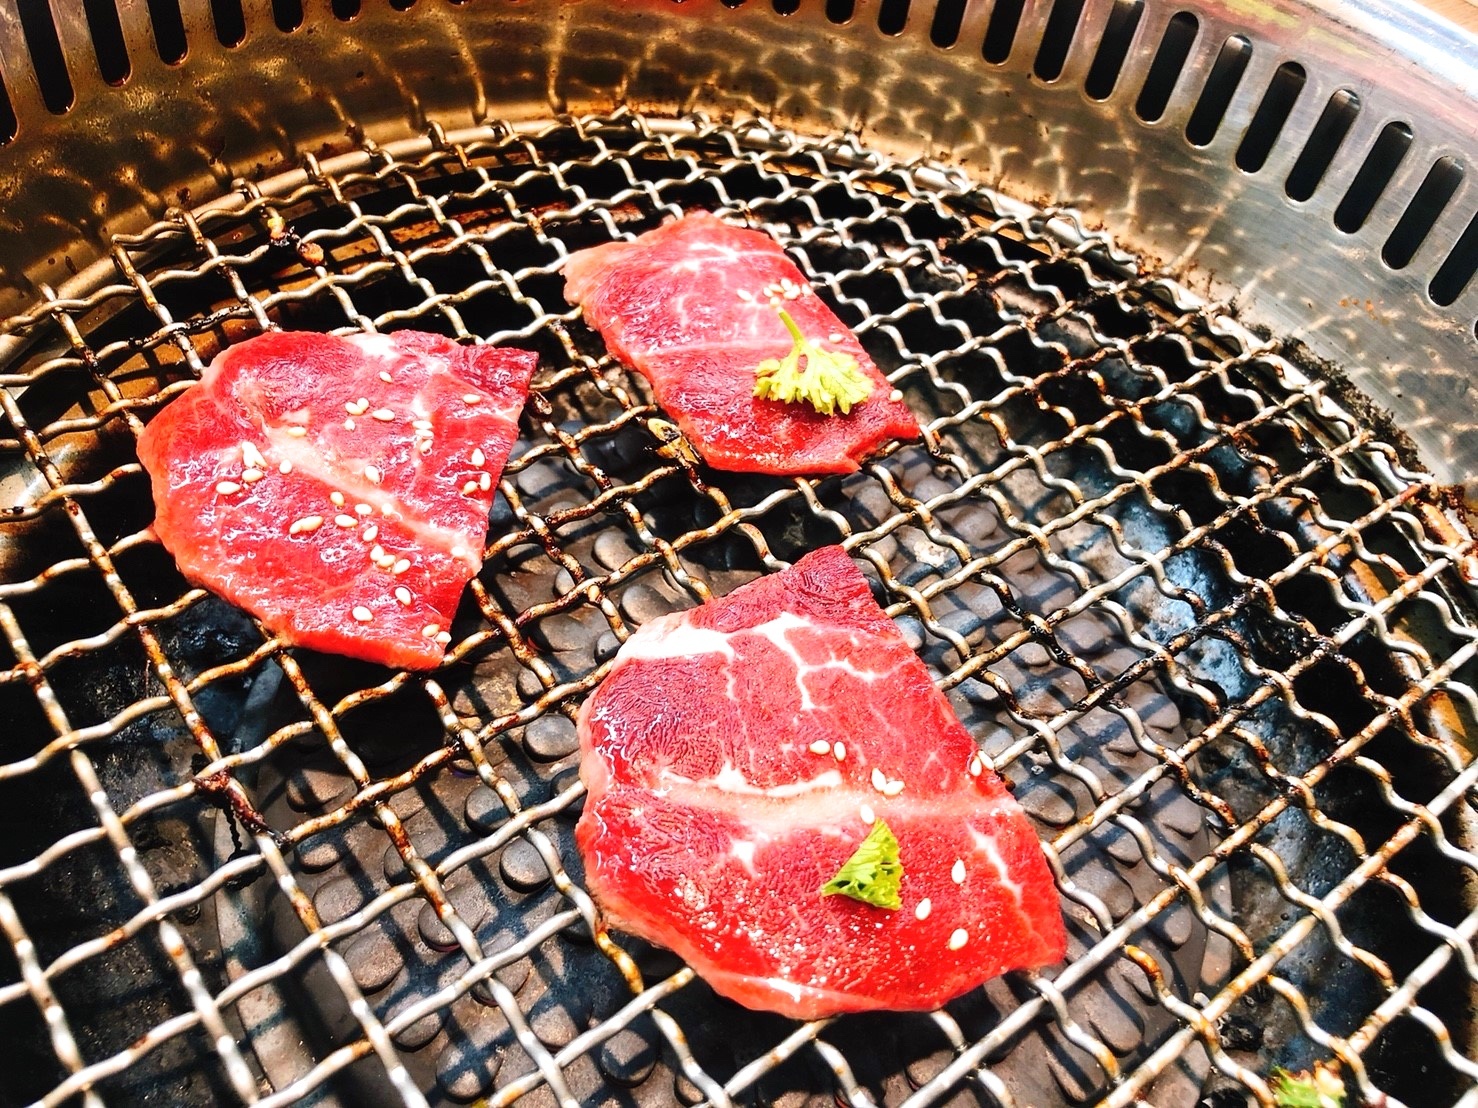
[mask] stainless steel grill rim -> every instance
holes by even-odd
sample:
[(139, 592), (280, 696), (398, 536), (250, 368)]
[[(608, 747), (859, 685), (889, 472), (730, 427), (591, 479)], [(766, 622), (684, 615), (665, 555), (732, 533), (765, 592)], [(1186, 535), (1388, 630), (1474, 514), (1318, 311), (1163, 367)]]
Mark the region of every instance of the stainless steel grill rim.
[[(1317, 931), (1358, 962), (1385, 965), (1345, 939), (1339, 909), (1370, 880), (1403, 882), (1385, 867), (1422, 837), (1465, 871), (1474, 858), (1440, 821), (1465, 811), (1472, 773), (1445, 734), (1427, 734), (1451, 770), (1446, 784), (1422, 805), (1400, 795), (1388, 771), (1360, 751), (1393, 722), (1418, 737), (1434, 728), (1410, 713), (1440, 690), (1460, 727), (1471, 727), (1473, 635), (1460, 606), (1471, 542), (1444, 529), (1428, 484), (1306, 376), (1224, 313), (1132, 265), (1067, 211), (1034, 217), (939, 166), (890, 164), (847, 138), (817, 145), (758, 121), (735, 130), (698, 117), (668, 122), (626, 113), (542, 128), (502, 126), (319, 162), (118, 243), (115, 278), (14, 320), (1, 398), (11, 431), (2, 445), (34, 466), (18, 521), (66, 514), (86, 552), (0, 587), (0, 620), (15, 662), (0, 685), (33, 690), (52, 736), (36, 754), (0, 766), (0, 780), (18, 780), (65, 760), (93, 802), (97, 823), (0, 872), (0, 921), (21, 972), (0, 990), (0, 1004), (37, 1003), (65, 1078), (41, 1100), (101, 1102), (96, 1085), (192, 1027), (205, 1028), (233, 1093), (248, 1103), (291, 1104), (361, 1056), (376, 1056), (406, 1104), (422, 1102), (389, 1037), (478, 983), (485, 983), (537, 1070), (498, 1091), (497, 1104), (543, 1084), (570, 1103), (563, 1067), (649, 1009), (685, 1076), (715, 1104), (741, 1095), (788, 1055), (815, 1049), (853, 1104), (870, 1100), (821, 1024), (800, 1027), (721, 1082), (702, 1070), (678, 1025), (654, 1006), (690, 985), (684, 969), (555, 1051), (538, 1043), (513, 996), (490, 976), (566, 925), (596, 916), (539, 822), (579, 800), (578, 785), (529, 805), (502, 779), (486, 753), (506, 731), (573, 704), (600, 672), (566, 681), (528, 634), (544, 619), (590, 600), (620, 637), (626, 625), (613, 595), (622, 583), (662, 569), (696, 603), (709, 592), (690, 555), (731, 530), (766, 568), (778, 568), (765, 517), (790, 504), (837, 527), (849, 548), (873, 565), (895, 616), (915, 616), (928, 639), (956, 656), (941, 675), (943, 685), (992, 684), (1018, 739), (991, 753), (1004, 768), (1031, 756), (1086, 785), (1093, 800), (1088, 815), (1051, 841), (1053, 859), (1110, 819), (1130, 832), (1164, 883), (1161, 894), (1121, 919), (1057, 865), (1068, 901), (1084, 906), (1101, 936), (1056, 977), (1031, 976), (1029, 997), (987, 1034), (970, 1040), (947, 1013), (935, 1017), (958, 1053), (909, 1099), (929, 1103), (966, 1078), (1004, 1104), (1013, 1099), (985, 1059), (1044, 1016), (1101, 1066), (1107, 1103), (1130, 1103), (1194, 1041), (1205, 1043), (1215, 1069), (1265, 1099), (1266, 1080), (1220, 1048), (1216, 1023), (1245, 992), (1266, 981), (1291, 1006), (1306, 1033), (1346, 1065), (1363, 1098), (1379, 1097), (1361, 1055), (1398, 1016), (1430, 1028), (1444, 1063), (1472, 1099), (1475, 1066), (1417, 994), (1444, 969), (1459, 964), (1472, 979), (1472, 914), (1445, 924), (1412, 904), (1412, 921), (1435, 941), (1430, 952), (1350, 1034), (1323, 1029), (1302, 992), (1273, 971)], [(490, 546), (490, 571), (532, 541), (573, 579), (564, 594), (510, 615), (482, 580), (472, 589), (483, 622), (453, 645), (461, 657), (503, 642), (543, 690), (516, 710), (472, 721), (454, 711), (440, 674), (420, 683), (447, 737), (405, 774), (377, 781), (341, 730), (346, 719), (419, 683), (403, 674), (335, 698), (321, 695), (297, 661), (268, 641), (181, 680), (159, 629), (204, 599), (199, 589), (140, 606), (113, 563), (151, 540), (140, 530), (106, 543), (89, 524), (89, 499), (137, 475), (136, 463), (70, 479), (89, 454), (67, 444), (138, 417), (178, 389), (131, 391), (100, 369), (131, 354), (154, 352), (153, 372), (200, 371), (199, 352), (226, 318), (210, 311), (176, 317), (168, 299), (203, 273), (219, 279), (234, 318), (254, 327), (309, 301), (338, 305), (345, 329), (433, 323), (465, 336), (464, 305), (489, 288), (534, 318), (483, 336), (494, 342), (551, 338), (563, 354), (540, 391), (594, 390), (616, 414), (573, 432), (535, 405), (540, 441), (513, 459), (502, 487), (513, 529)], [(479, 250), (525, 228), (552, 245), (548, 231), (592, 219), (608, 235), (674, 208), (662, 191), (697, 181), (728, 202), (713, 165), (751, 169), (779, 191), (746, 211), (789, 245), (821, 289), (859, 316), (858, 332), (896, 348), (894, 382), (959, 401), (929, 429), (955, 487), (920, 501), (900, 485), (887, 457), (867, 469), (887, 492), (893, 513), (867, 528), (829, 506), (825, 483), (792, 481), (738, 508), (716, 484), (692, 485), (717, 520), (669, 539), (632, 500), (664, 480), (693, 480), (668, 461), (624, 485), (589, 460), (590, 445), (653, 414), (640, 389), (571, 332), (575, 318), (524, 293), (554, 262), (506, 274)], [(1160, 472), (1216, 471), (1205, 460), (1227, 443), (1292, 416), (1329, 451), (1245, 496), (1227, 496), (1224, 511), (1154, 552), (1107, 527), (1133, 578), (1182, 603), (1195, 594), (1166, 567), (1234, 519), (1289, 496), (1309, 504), (1324, 535), (1261, 581), (1225, 564), (1239, 594), (1157, 642), (1116, 596), (1118, 578), (1100, 580), (1054, 551), (1053, 540), (1083, 519), (1112, 520), (1114, 504), (1145, 493)], [(1072, 609), (1107, 611), (1144, 656), (1051, 718), (1023, 710), (992, 667), (1033, 641), (1050, 643), (1067, 610), (1024, 614), (1017, 634), (979, 646), (931, 613), (954, 589), (976, 578), (1012, 588), (1000, 567), (1020, 551), (1037, 551), (1079, 587)], [(1129, 1067), (1072, 1013), (1074, 990), (1113, 957), (1141, 963), (1151, 982), (1167, 980), (1155, 957), (1130, 939), (1180, 900), (1246, 955), (1246, 968), (1204, 999), (1157, 991), (1182, 1029)], [(1225, 705), (1182, 651), (1259, 603), (1294, 625), (1276, 590), (1310, 567), (1337, 580), (1340, 558), (1388, 575), (1393, 587), (1362, 602), (1340, 595), (1346, 620), (1317, 652), (1279, 672), (1246, 657), (1255, 690)], [(110, 1058), (84, 1060), (50, 981), (154, 927), (187, 991), (189, 1005)], [(318, 958), (357, 1008), (358, 1037), (270, 1094), (222, 1020), (247, 994)], [(404, 899), (419, 896), (436, 906), (468, 964), (456, 983), (386, 1022), (375, 1016), (333, 944)], [(289, 951), (214, 992), (200, 984), (171, 916), (251, 874), (265, 874), (289, 896), (308, 934)], [(144, 904), (117, 932), (41, 963), (8, 891), (92, 843), (106, 843)], [(1064, 320), (1089, 331), (1102, 354), (1064, 358), (1066, 370), (1094, 373), (1115, 356), (1137, 364), (1150, 390), (1082, 423), (1047, 441), (1019, 443), (1001, 412), (1065, 372), (1023, 378), (996, 351), (1017, 335), (1039, 350), (1069, 352), (1044, 334)], [(489, 955), (444, 895), (444, 879), (519, 835), (538, 849), (568, 905), (522, 944)], [(372, 810), (413, 876), (333, 923), (320, 922), (285, 851)], [(1268, 750), (1260, 709), (1280, 703), (1329, 738), (1330, 756), (1298, 773), (1263, 767), (1285, 792), (1242, 817), (1197, 785), (1185, 767), (1225, 735)], [(412, 781), (461, 760), (509, 809), (505, 826), (430, 865), (418, 857), (389, 801)], [(250, 834), (250, 853), (217, 865), (194, 886), (162, 897), (134, 856), (129, 832), (172, 806), (205, 811), (225, 802)], [(1103, 434), (1168, 397), (1190, 397), (1208, 380), (1236, 396), (1244, 373), (1266, 379), (1281, 401), (1223, 429), (1199, 410), (1208, 438), (1187, 450), (1166, 430), (1144, 432), (1177, 445), (1162, 467), (1124, 469)], [(1367, 632), (1416, 662), (1416, 677), (1353, 735), (1300, 705), (1300, 676)], [(96, 776), (91, 757), (130, 724), (175, 707), (208, 761), (189, 778), (118, 808)], [(351, 799), (325, 815), (267, 833), (244, 776), (306, 736), (322, 737), (356, 785)], [(974, 275), (897, 216), (969, 210), (1005, 289), (1015, 283), (1053, 305), (977, 335), (948, 313)], [(94, 725), (73, 726), (47, 676), (60, 665), (137, 636), (160, 690)], [(305, 712), (248, 750), (227, 751), (194, 706), (202, 689), (279, 666)], [(123, 616), (98, 633), (33, 651), (15, 606), (74, 574), (99, 574)], [(1291, 808), (1355, 846), (1361, 861), (1317, 898), (1300, 891), (1257, 835)], [(1239, 851), (1256, 856), (1298, 919), (1262, 950), (1207, 896), (1208, 878)], [(1212, 815), (1232, 817), (1217, 848), (1184, 865), (1168, 857), (1132, 811), (1159, 779), (1181, 779)], [(1089, 284), (1090, 298), (1161, 306), (1164, 317), (1144, 333), (1182, 348), (1191, 372), (1174, 381), (1039, 275), (1041, 265), (1063, 266)], [(1059, 732), (1097, 704), (1122, 717), (1158, 764), (1117, 789), (1060, 747)], [(1401, 823), (1378, 847), (1321, 812), (1313, 791), (1342, 764), (1368, 773)], [(1216, 710), (1203, 730), (1168, 750), (1115, 695), (1141, 674), (1160, 671), (1184, 698)], [(620, 512), (646, 549), (601, 577), (560, 552), (559, 531), (605, 511)], [(593, 484), (587, 502), (544, 516), (528, 508), (519, 473), (561, 456)], [(877, 545), (910, 525), (957, 558), (953, 571), (916, 584), (896, 579)], [(431, 182), (447, 167), (471, 168), (483, 200), (497, 198), (507, 220), (470, 231), (448, 215)], [(94, 381), (96, 410), (32, 426), (24, 407), (49, 376), (80, 370)], [(990, 500), (1012, 540), (985, 553), (961, 542), (939, 518), (972, 496)], [(624, 165), (631, 187), (591, 198), (568, 184), (578, 164), (550, 160), (540, 145), (574, 135), (587, 163)], [(1008, 482), (1017, 472), (1067, 492), (1074, 510), (1036, 523), (1019, 515)], [(1051, 470), (1051, 459), (1078, 444), (1093, 448), (1114, 476), (1096, 495)], [(448, 252), (471, 253), (488, 279), (445, 294), (417, 271)], [(986, 471), (949, 445), (951, 432), (976, 422), (1001, 434), (1007, 449)], [(1351, 520), (1325, 514), (1303, 486), (1321, 471), (1371, 504)], [(140, 303), (155, 324), (142, 341), (87, 342), (94, 325)], [(252, 293), (239, 273), (294, 248), (303, 263), (267, 295)], [(348, 216), (274, 246), (265, 232), (269, 211), (287, 212), (294, 234), (319, 202)], [(530, 212), (513, 197), (518, 181), (561, 175), (570, 203)], [(880, 313), (848, 293), (848, 281), (871, 270), (898, 281), (898, 304)], [(1003, 376), (999, 392), (978, 398), (948, 370), (963, 355), (987, 360)], [(356, 303), (377, 278), (401, 277), (417, 302), (366, 315)], [(960, 336), (958, 345), (911, 357), (902, 331), (922, 317)], [(1414, 606), (1431, 610), (1451, 647), (1437, 657), (1400, 630)], [(1413, 573), (1367, 535), (1392, 520), (1426, 562)], [(405, 251), (390, 232), (412, 215), (436, 225), (428, 245)], [(838, 236), (867, 260), (837, 272), (811, 261)], [(355, 196), (393, 183), (410, 197), (387, 211), (366, 212)], [(823, 214), (826, 191), (838, 190), (874, 214), (842, 221)], [(629, 167), (648, 154), (679, 171), (651, 182)], [(811, 212), (811, 228), (765, 219), (767, 205)], [(899, 238), (882, 248), (857, 237), (880, 220)], [(476, 167), (511, 161), (528, 168), (499, 183)], [(371, 244), (371, 260), (339, 262), (335, 249)], [(919, 289), (917, 274), (944, 275), (943, 288)], [(1001, 253), (1011, 240), (1030, 248), (1029, 261)]]

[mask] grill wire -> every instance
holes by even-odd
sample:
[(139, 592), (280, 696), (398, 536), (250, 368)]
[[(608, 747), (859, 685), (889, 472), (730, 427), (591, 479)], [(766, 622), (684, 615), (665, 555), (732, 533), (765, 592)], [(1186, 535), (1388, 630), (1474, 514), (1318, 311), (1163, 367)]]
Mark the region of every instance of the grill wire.
[[(1066, 1099), (1159, 1104), (1156, 1080), (1194, 1056), (1211, 1104), (1272, 1103), (1267, 1062), (1337, 1061), (1357, 1103), (1478, 1103), (1466, 1018), (1478, 976), (1469, 803), (1476, 773), (1459, 744), (1475, 727), (1475, 632), (1466, 614), (1474, 545), (1445, 522), (1441, 493), (1272, 342), (1116, 251), (1067, 212), (1029, 212), (936, 165), (894, 163), (846, 139), (805, 140), (761, 120), (738, 125), (620, 113), (519, 129), (504, 125), (319, 163), (114, 241), (111, 276), (75, 299), (52, 293), (6, 324), (0, 380), (0, 659), (0, 1029), (26, 1060), (0, 1097), (48, 1104), (133, 1102), (144, 1068), (157, 1089), (274, 1106), (313, 1100), (355, 1067), (372, 1067), (406, 1105), (429, 1096), (403, 1045), (407, 1030), (471, 996), (507, 1021), (506, 1062), (488, 1101), (635, 1102), (578, 1088), (603, 1046), (638, 1024), (652, 1029), (688, 1103), (764, 1102), (776, 1071), (809, 1059), (846, 1103), (1027, 1102), (1008, 1061), (1025, 1037), (1048, 1029), (1079, 1071), (1052, 1073)], [(1055, 789), (1058, 807), (1029, 803), (1064, 897), (1074, 944), (1068, 963), (993, 987), (990, 1018), (957, 1006), (923, 1017), (946, 1050), (886, 1086), (848, 1021), (757, 1024), (765, 1045), (720, 1066), (683, 1000), (704, 988), (685, 967), (646, 975), (628, 939), (601, 932), (565, 830), (582, 797), (568, 757), (534, 765), (517, 744), (539, 721), (571, 718), (646, 605), (691, 606), (827, 540), (846, 544), (1022, 799)], [(131, 446), (147, 417), (188, 387), (220, 347), (270, 326), (388, 330), (406, 326), (540, 350), (542, 366), (495, 512), (487, 563), (458, 616), (448, 667), (420, 677), (294, 655), (179, 577), (149, 531), (148, 491)], [(897, 448), (846, 479), (779, 481), (695, 471), (645, 424), (660, 412), (565, 305), (555, 266), (570, 250), (642, 230), (695, 205), (723, 210), (777, 236), (927, 422), (925, 445)], [(543, 950), (591, 939), (610, 976), (631, 986), (553, 1046), (500, 973)], [(445, 930), (457, 972), (390, 1013), (345, 952), (402, 906), (427, 904)], [(251, 1046), (246, 1009), (313, 967), (340, 994), (351, 1023), (274, 1087)], [(459, 879), (514, 844), (535, 853), (552, 878), (539, 917), (517, 940), (492, 949), (452, 895)], [(394, 851), (402, 876), (361, 890), (347, 911), (327, 914), (305, 856), (350, 827)], [(226, 974), (213, 927), (222, 903), (252, 884), (273, 889), (299, 930), (254, 964)], [(428, 852), (408, 830), (403, 799), (448, 774), (497, 799), (498, 816)], [(351, 786), (320, 809), (287, 817), (265, 794), (313, 756)], [(105, 965), (145, 966), (158, 986), (128, 994), (126, 1034), (77, 998)], [(1142, 883), (1126, 904), (1079, 877), (1074, 858), (1113, 835)], [(1133, 982), (1148, 1012), (1139, 1036), (1110, 1034), (1086, 997), (1110, 973)], [(1188, 978), (1162, 933), (1178, 916), (1202, 933), (1212, 980)], [(559, 629), (597, 619), (606, 644), (581, 667), (559, 650)], [(1196, 807), (1179, 843), (1146, 814), (1168, 792)], [(368, 751), (405, 717), (410, 757), (386, 772)], [(1084, 745), (1108, 720), (1128, 745), (1124, 775)], [(241, 742), (235, 720), (268, 700), (266, 733)], [(1281, 1028), (1286, 1050), (1258, 1053), (1247, 1024)]]

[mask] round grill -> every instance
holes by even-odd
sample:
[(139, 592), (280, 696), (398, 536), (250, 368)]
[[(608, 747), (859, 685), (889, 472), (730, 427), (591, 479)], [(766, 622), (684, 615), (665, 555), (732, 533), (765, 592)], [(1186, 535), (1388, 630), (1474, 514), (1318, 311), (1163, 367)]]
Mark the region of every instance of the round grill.
[[(1270, 1102), (1273, 1070), (1336, 1062), (1358, 1101), (1448, 1104), (1478, 1099), (1478, 1068), (1467, 1056), (1473, 986), (1469, 766), (1478, 639), (1467, 616), (1473, 545), (1447, 524), (1443, 491), (1284, 349), (1114, 249), (1068, 211), (1031, 211), (934, 164), (894, 164), (846, 138), (817, 143), (759, 121), (738, 126), (624, 113), (534, 126), (497, 125), (316, 161), (118, 241), (109, 268), (84, 296), (43, 299), (6, 323), (0, 363), (0, 721), (0, 1031), (16, 1058), (4, 1097), (23, 1103), (542, 1103), (1161, 1104)], [(1035, 821), (1060, 885), (1073, 943), (1065, 966), (1006, 977), (934, 1014), (857, 1017), (799, 1025), (723, 1003), (670, 955), (601, 929), (569, 833), (580, 806), (572, 717), (632, 627), (707, 599), (828, 542), (844, 543)], [(235, 610), (183, 581), (151, 533), (148, 484), (132, 453), (140, 427), (226, 345), (271, 326), (342, 331), (411, 328), (539, 350), (543, 362), (495, 508), (486, 565), (464, 600), (445, 667), (420, 677), (286, 650)], [(890, 450), (847, 479), (784, 480), (697, 470), (647, 422), (663, 414), (564, 302), (557, 265), (571, 250), (643, 231), (693, 206), (714, 209), (778, 238), (926, 423), (924, 443)]]

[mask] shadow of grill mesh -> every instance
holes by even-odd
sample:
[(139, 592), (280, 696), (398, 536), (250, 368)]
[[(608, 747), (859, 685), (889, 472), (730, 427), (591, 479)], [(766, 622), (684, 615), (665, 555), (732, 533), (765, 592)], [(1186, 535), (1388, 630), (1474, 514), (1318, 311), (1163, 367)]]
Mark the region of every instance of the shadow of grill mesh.
[[(435, 135), (413, 157), (368, 150), (356, 169), (307, 177), (117, 242), (111, 280), (78, 301), (46, 296), (6, 328), (23, 343), (0, 370), (0, 1003), (0, 1032), (19, 1058), (0, 1102), (264, 1102), (700, 1103), (1181, 1103), (1242, 1104), (1275, 1069), (1338, 1060), (1354, 1094), (1432, 1106), (1475, 1096), (1478, 1068), (1465, 1056), (1474, 966), (1465, 738), (1474, 725), (1474, 639), (1461, 571), (1473, 550), (1442, 524), (1436, 490), (1284, 355), (1058, 213), (1020, 213), (944, 170), (894, 164), (846, 142), (623, 114), (450, 146)], [(581, 804), (572, 716), (635, 625), (721, 594), (826, 542), (844, 542), (1034, 820), (1056, 872), (1073, 939), (1066, 965), (999, 980), (933, 1014), (856, 1017), (802, 1026), (722, 1002), (668, 954), (598, 928), (570, 833)], [(149, 488), (132, 452), (138, 430), (223, 347), (270, 326), (343, 331), (408, 327), (538, 349), (543, 365), (495, 506), (487, 564), (464, 598), (446, 667), (419, 677), (285, 650), (239, 613), (183, 581), (150, 532)], [(894, 448), (849, 477), (810, 482), (694, 471), (661, 452), (646, 383), (618, 367), (564, 301), (556, 266), (572, 250), (645, 230), (688, 207), (715, 208), (777, 236), (927, 425), (925, 443)]]

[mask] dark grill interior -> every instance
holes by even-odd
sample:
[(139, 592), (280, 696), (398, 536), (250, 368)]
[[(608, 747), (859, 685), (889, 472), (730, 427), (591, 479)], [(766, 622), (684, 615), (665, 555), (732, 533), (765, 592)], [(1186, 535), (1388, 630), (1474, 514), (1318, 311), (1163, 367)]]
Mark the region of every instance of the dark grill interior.
[[(1478, 1097), (1468, 1038), (1473, 987), (1468, 740), (1478, 705), (1468, 587), (1474, 550), (1445, 523), (1442, 493), (1282, 348), (1124, 256), (1066, 212), (1030, 212), (933, 165), (895, 165), (843, 139), (817, 143), (772, 128), (621, 114), (449, 142), (442, 136), (308, 166), (118, 242), (109, 281), (75, 301), (45, 296), (0, 336), (0, 1034), (19, 1058), (0, 1097), (13, 1103), (300, 1102), (824, 1103), (1240, 1103), (1264, 1098), (1273, 1069), (1338, 1061), (1355, 1099), (1448, 1105)], [(846, 544), (1037, 824), (1059, 877), (1073, 945), (1066, 966), (998, 981), (938, 1012), (796, 1025), (722, 1003), (669, 955), (600, 929), (569, 834), (580, 805), (572, 717), (632, 627), (731, 588), (829, 541)], [(486, 566), (463, 601), (447, 666), (426, 678), (285, 650), (230, 607), (184, 582), (150, 533), (149, 486), (132, 454), (136, 431), (225, 345), (265, 328), (421, 330), (538, 349), (543, 363), (495, 509)], [(716, 209), (777, 236), (927, 424), (926, 443), (894, 449), (846, 479), (788, 481), (696, 470), (664, 436), (644, 381), (623, 371), (564, 303), (556, 265), (569, 250), (644, 230), (692, 206)]]

